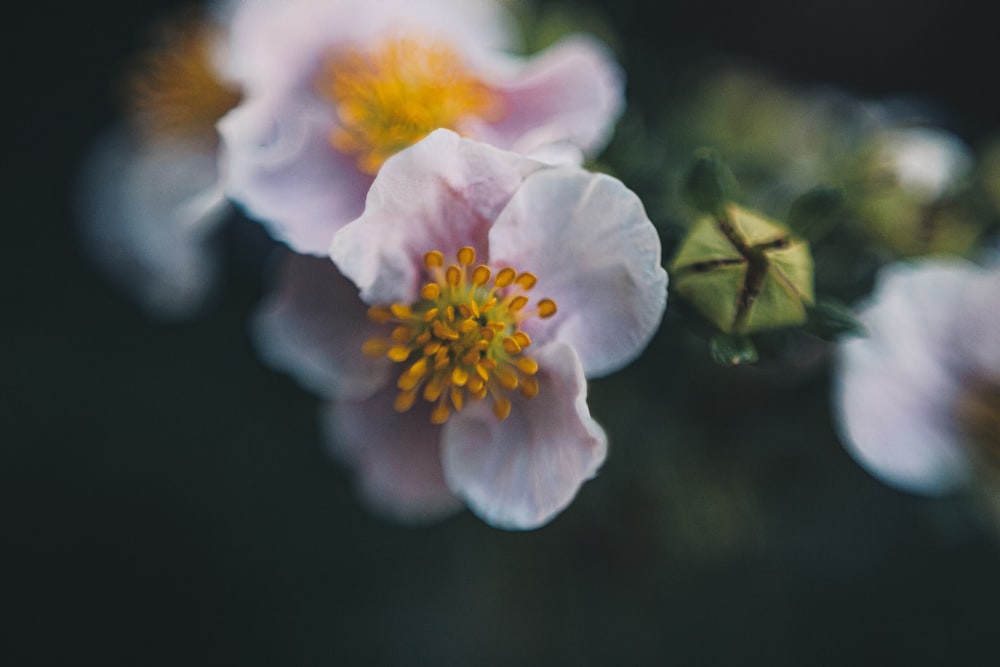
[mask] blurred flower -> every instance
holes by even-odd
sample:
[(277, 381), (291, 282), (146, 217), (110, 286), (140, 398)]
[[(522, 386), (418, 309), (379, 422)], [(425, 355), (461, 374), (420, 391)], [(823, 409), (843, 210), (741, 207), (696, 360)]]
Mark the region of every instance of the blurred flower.
[(601, 44), (581, 36), (569, 37), (527, 60), (503, 52), (512, 36), (500, 3), (484, 0), (259, 0), (247, 3), (234, 19), (232, 66), (247, 93), (245, 101), (219, 124), (229, 161), (227, 193), (294, 250), (312, 255), (326, 255), (333, 233), (361, 213), (373, 176), (387, 157), (441, 127), (508, 149), (528, 153), (556, 143), (572, 147), (575, 158), (603, 147), (623, 104), (622, 75)]
[(123, 86), (128, 118), (98, 139), (82, 167), (80, 190), (81, 238), (87, 250), (107, 273), (155, 316), (172, 318), (188, 315), (202, 305), (214, 287), (217, 266), (208, 239), (228, 208), (219, 181), (217, 120), (239, 100), (238, 92), (227, 80), (220, 67), (226, 39), (222, 25), (228, 6), (219, 6), (212, 16), (187, 15), (162, 27), (160, 44), (135, 61)]
[(972, 196), (974, 160), (970, 149), (955, 135), (936, 127), (900, 124), (890, 120), (878, 129), (871, 132), (860, 145), (845, 177), (854, 226), (864, 235), (899, 257), (939, 253), (966, 255), (974, 246), (989, 221), (985, 213)]
[(884, 267), (870, 301), (860, 310), (860, 318), (868, 331), (868, 336), (848, 339), (840, 345), (836, 375), (835, 402), (839, 429), (849, 451), (868, 471), (886, 483), (910, 491), (932, 494), (944, 493), (976, 481), (992, 478), (994, 490), (1000, 474), (1000, 266), (983, 268), (961, 260), (927, 259)]
[(326, 422), (334, 452), (357, 469), (365, 495), (374, 505), (402, 518), (432, 518), (456, 509), (462, 500), (487, 522), (503, 528), (529, 529), (546, 523), (569, 503), (582, 483), (594, 475), (606, 455), (606, 436), (587, 410), (585, 378), (607, 374), (625, 365), (641, 352), (659, 325), (667, 299), (659, 240), (637, 197), (616, 180), (572, 166), (553, 166), (440, 130), (388, 160), (376, 177), (363, 215), (338, 232), (331, 251), (333, 262), (292, 254), (285, 265), (276, 291), (258, 314), (255, 329), (261, 353), (271, 364), (294, 374), (302, 383), (332, 399)]

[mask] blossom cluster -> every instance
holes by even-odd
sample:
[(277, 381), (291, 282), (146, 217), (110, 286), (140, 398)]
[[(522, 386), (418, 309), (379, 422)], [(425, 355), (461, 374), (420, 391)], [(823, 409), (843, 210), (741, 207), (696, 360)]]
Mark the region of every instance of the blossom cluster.
[(227, 201), (258, 222), (284, 247), (273, 286), (252, 325), (263, 358), (321, 396), (331, 451), (355, 470), (363, 496), (387, 514), (409, 519), (439, 517), (466, 505), (493, 526), (526, 529), (544, 524), (565, 507), (606, 458), (607, 438), (587, 407), (587, 379), (615, 371), (637, 357), (655, 332), (665, 309), (667, 280), (658, 235), (638, 198), (617, 179), (579, 166), (607, 143), (623, 105), (623, 76), (606, 47), (592, 37), (570, 35), (529, 58), (513, 54), (518, 34), (502, 6), (489, 0), (291, 0), (247, 0), (218, 7), (208, 22), (177, 25), (137, 73), (131, 126), (117, 130), (91, 171), (88, 237), (96, 249), (117, 259), (112, 267), (156, 313), (180, 316), (200, 306), (212, 281), (207, 239), (218, 209)]
[(605, 463), (609, 438), (588, 407), (588, 381), (623, 369), (644, 352), (662, 323), (669, 294), (661, 238), (669, 238), (671, 289), (691, 330), (706, 338), (714, 361), (729, 365), (753, 363), (776, 330), (793, 340), (774, 356), (798, 373), (804, 348), (829, 364), (836, 428), (848, 451), (866, 468), (895, 487), (930, 493), (1000, 485), (1000, 263), (986, 256), (1000, 208), (1000, 148), (982, 158), (911, 105), (857, 99), (838, 90), (794, 91), (757, 72), (704, 72), (702, 88), (678, 103), (657, 128), (625, 110), (625, 77), (610, 48), (593, 36), (571, 31), (534, 54), (523, 54), (524, 36), (507, 4), (494, 0), (222, 0), (164, 26), (158, 43), (135, 62), (125, 83), (125, 119), (100, 138), (84, 166), (80, 196), (82, 242), (98, 263), (154, 316), (177, 319), (199, 312), (217, 292), (217, 229), (235, 213), (261, 226), (273, 241), (275, 269), (249, 326), (261, 358), (319, 398), (322, 430), (331, 454), (353, 471), (360, 494), (376, 511), (404, 520), (434, 520), (466, 507), (493, 527), (533, 529), (553, 520)]

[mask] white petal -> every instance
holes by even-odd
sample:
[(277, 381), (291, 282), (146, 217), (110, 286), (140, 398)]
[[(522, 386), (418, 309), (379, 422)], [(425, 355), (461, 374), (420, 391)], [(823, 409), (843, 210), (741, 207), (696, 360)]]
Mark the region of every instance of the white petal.
[(264, 224), (272, 235), (298, 252), (319, 256), (326, 256), (333, 234), (361, 213), (365, 195), (372, 181), (371, 177), (358, 171), (353, 158), (333, 150), (327, 138), (332, 122), (331, 110), (314, 99), (310, 91), (282, 100), (259, 96), (232, 111), (218, 123), (226, 161), (225, 186), (227, 195), (244, 209), (248, 215)]
[(564, 166), (533, 174), (516, 193), (490, 232), (490, 260), (536, 274), (539, 281), (532, 294), (555, 299), (559, 312), (548, 321), (528, 320), (524, 329), (546, 340), (557, 339), (575, 347), (588, 377), (605, 374), (624, 366), (642, 351), (659, 326), (666, 304), (667, 275), (661, 265), (661, 243), (637, 196), (614, 178)]
[(545, 167), (543, 163), (478, 142), (462, 138), (449, 130), (437, 130), (421, 141), (390, 158), (382, 167), (369, 192), (364, 214), (337, 234), (330, 252), (341, 271), (359, 286), (362, 298), (369, 303), (413, 302), (418, 292), (424, 252), (439, 250), (450, 256), (464, 245), (474, 246), (483, 260), (488, 257), (486, 240), (489, 227), (528, 174)]
[(579, 360), (570, 347), (556, 343), (537, 350), (533, 355), (540, 364), (538, 395), (533, 400), (514, 395), (512, 413), (503, 421), (498, 421), (491, 411), (488, 399), (470, 404), (445, 425), (442, 454), (445, 476), (452, 489), (465, 500), (473, 511), (491, 525), (511, 529), (531, 529), (545, 524), (569, 504), (584, 481), (593, 477), (606, 456), (607, 445), (604, 431), (590, 416), (586, 403), (586, 384)]
[(956, 333), (965, 323), (957, 318), (956, 306), (962, 303), (969, 281), (970, 266), (961, 262), (928, 260), (893, 265), (883, 270), (871, 299), (858, 315), (869, 335), (848, 340), (840, 345), (834, 396), (838, 425), (849, 452), (874, 475), (899, 488), (926, 493), (944, 493), (964, 483), (969, 470), (951, 410), (960, 393), (963, 373), (956, 372), (961, 366), (957, 359), (967, 352), (957, 345)]
[(273, 290), (255, 313), (251, 330), (259, 353), (269, 365), (292, 375), (306, 388), (328, 397), (357, 399), (367, 397), (385, 383), (390, 369), (388, 360), (367, 358), (361, 351), (362, 344), (380, 331), (366, 316), (366, 307), (359, 299), (354, 285), (340, 274), (330, 260), (288, 253), (279, 269)]
[(85, 249), (108, 274), (155, 317), (170, 318), (189, 316), (203, 306), (214, 290), (218, 271), (216, 254), (210, 246), (210, 237), (228, 209), (219, 186), (216, 150), (179, 142), (142, 143), (129, 136), (123, 128), (116, 128), (98, 139), (82, 169), (79, 196), (80, 232)]
[(587, 154), (594, 154), (606, 144), (624, 107), (624, 75), (606, 48), (594, 39), (581, 35), (575, 35), (561, 40), (547, 49), (525, 61), (494, 84), (503, 93), (509, 112), (499, 121), (491, 124), (484, 139), (501, 147), (527, 154), (551, 142), (566, 142), (577, 146)]
[(441, 518), (461, 509), (462, 504), (445, 483), (440, 462), (440, 428), (430, 423), (428, 410), (418, 409), (402, 414), (392, 409), (393, 392), (387, 389), (363, 401), (339, 401), (329, 405), (322, 416), (330, 453), (353, 469), (362, 495), (373, 508), (394, 518), (407, 521), (427, 521)]

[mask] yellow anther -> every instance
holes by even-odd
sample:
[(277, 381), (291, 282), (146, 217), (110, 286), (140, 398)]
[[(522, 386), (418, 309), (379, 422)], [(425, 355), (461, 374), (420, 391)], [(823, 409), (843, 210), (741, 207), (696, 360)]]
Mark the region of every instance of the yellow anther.
[(528, 297), (523, 295), (519, 295), (510, 300), (508, 307), (509, 310), (516, 312), (522, 309), (528, 302)]
[(480, 308), (481, 313), (485, 314), (491, 310), (496, 305), (498, 301), (495, 297), (492, 297), (485, 302)]
[(521, 349), (521, 345), (512, 337), (507, 337), (502, 340), (502, 345), (505, 351), (509, 354), (514, 355), (520, 353)]
[(538, 281), (537, 276), (529, 272), (523, 272), (518, 275), (515, 281), (520, 287), (526, 291), (532, 289)]
[(425, 331), (415, 337), (414, 341), (418, 346), (422, 346), (426, 344), (430, 341), (432, 337), (432, 333), (429, 331)]
[(362, 351), (366, 356), (375, 357), (382, 357), (389, 351), (389, 345), (388, 341), (382, 338), (372, 338), (362, 343)]
[(423, 314), (422, 318), (424, 322), (430, 322), (436, 318), (437, 318), (440, 312), (440, 309), (436, 307), (431, 307)]
[(479, 325), (478, 325), (476, 321), (472, 319), (465, 319), (460, 323), (459, 328), (460, 333), (469, 333), (477, 329)]
[(475, 262), (476, 254), (475, 249), (469, 246), (461, 247), (456, 254), (457, 259), (461, 265), (470, 266)]
[(400, 344), (409, 342), (412, 337), (412, 328), (406, 325), (401, 325), (394, 328), (391, 334), (392, 341)]
[(510, 414), (512, 405), (510, 400), (506, 398), (499, 398), (494, 404), (493, 411), (498, 420), (505, 420)]
[(509, 366), (503, 366), (497, 370), (495, 375), (501, 386), (508, 390), (513, 390), (517, 388), (519, 381), (517, 373)]
[(491, 270), (486, 265), (479, 265), (472, 271), (471, 281), (475, 286), (480, 287), (486, 284), (489, 280), (491, 276)]
[(521, 394), (528, 398), (532, 398), (537, 395), (539, 387), (538, 380), (534, 377), (526, 377), (521, 379), (519, 389)]
[(424, 399), (430, 402), (436, 401), (441, 395), (445, 386), (441, 380), (436, 376), (426, 383), (423, 394)]
[(450, 265), (446, 268), (445, 276), (447, 284), (452, 287), (457, 287), (460, 283), (462, 279), (462, 271), (458, 266)]
[(450, 387), (450, 397), (453, 405), (456, 411), (459, 412), (463, 409), (463, 394), (460, 388), (454, 387)]
[(472, 366), (478, 363), (481, 357), (481, 351), (477, 349), (473, 349), (465, 353), (459, 361), (462, 364), (466, 366)]
[(434, 355), (441, 347), (440, 341), (431, 341), (424, 345), (423, 350), (422, 349), (424, 355), (429, 357)]
[(512, 338), (522, 347), (520, 348), (525, 348), (531, 345), (531, 340), (529, 336), (522, 331), (518, 330), (511, 334), (511, 338)]
[(461, 387), (465, 386), (469, 379), (469, 373), (461, 367), (456, 367), (452, 370), (451, 379), (452, 384), (458, 387)]
[(421, 290), (421, 297), (426, 300), (431, 301), (436, 300), (440, 295), (441, 290), (439, 285), (436, 283), (426, 283)]
[(420, 378), (426, 374), (427, 370), (427, 357), (421, 357), (408, 368), (403, 375), (408, 375), (413, 377)]
[(393, 404), (394, 409), (398, 412), (407, 412), (413, 405), (417, 396), (417, 391), (405, 391), (397, 395)]
[(516, 362), (516, 365), (519, 370), (526, 375), (535, 375), (538, 371), (538, 365), (536, 361), (528, 357), (519, 357)]
[(449, 323), (455, 321), (455, 309), (453, 305), (448, 305), (445, 310), (445, 315), (446, 319)]
[(409, 306), (399, 303), (395, 303), (390, 306), (391, 314), (398, 319), (405, 320), (412, 318), (412, 312)]
[(547, 318), (553, 316), (557, 311), (556, 303), (551, 299), (545, 298), (538, 301), (536, 308), (538, 316), (542, 318)]
[(458, 333), (453, 330), (440, 320), (434, 320), (431, 324), (434, 335), (441, 340), (457, 340), (459, 336)]
[(379, 324), (383, 324), (387, 322), (393, 317), (390, 309), (383, 306), (372, 306), (368, 308), (367, 315), (370, 320)]
[(469, 317), (479, 318), (481, 314), (478, 305), (474, 300), (470, 300), (465, 306), (469, 312)]
[(450, 410), (447, 405), (447, 404), (442, 401), (436, 405), (431, 414), (431, 422), (435, 424), (442, 424), (446, 422), (450, 415)]
[(478, 375), (469, 375), (466, 387), (473, 396), (481, 392), (485, 393), (486, 390), (485, 383)]
[(444, 255), (440, 251), (434, 250), (424, 254), (424, 265), (429, 270), (442, 267), (444, 264)]
[(506, 267), (498, 272), (494, 281), (494, 285), (498, 288), (506, 287), (513, 283), (517, 274), (513, 268), (509, 267)]
[(395, 345), (395, 346), (390, 347), (387, 353), (388, 358), (396, 362), (403, 362), (409, 357), (411, 350), (408, 346)]

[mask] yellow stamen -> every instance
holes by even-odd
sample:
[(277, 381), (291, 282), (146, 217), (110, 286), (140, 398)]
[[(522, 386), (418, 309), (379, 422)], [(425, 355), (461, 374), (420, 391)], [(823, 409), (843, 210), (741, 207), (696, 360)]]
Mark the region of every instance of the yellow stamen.
[(388, 157), (421, 139), (435, 129), (448, 128), (461, 133), (476, 121), (500, 119), (502, 112), (502, 97), (467, 71), (458, 54), (445, 45), (410, 39), (390, 39), (368, 50), (353, 49), (331, 54), (315, 83), (318, 94), (334, 105), (339, 123), (330, 133), (330, 143), (336, 150), (356, 156), (357, 165), (363, 171), (374, 174)]
[(215, 71), (213, 48), (218, 39), (218, 28), (192, 14), (162, 26), (159, 46), (141, 55), (126, 80), (123, 93), (130, 111), (142, 131), (150, 137), (164, 139), (190, 139), (214, 145), (218, 140), (215, 129), (216, 121), (239, 103), (241, 95), (236, 88), (223, 82)]
[(431, 421), (438, 424), (446, 422), (453, 410), (461, 411), (467, 397), (476, 400), (492, 397), (494, 413), (498, 419), (506, 419), (512, 408), (509, 392), (518, 391), (523, 397), (533, 398), (539, 390), (537, 361), (522, 354), (532, 340), (520, 327), (523, 321), (541, 313), (555, 314), (555, 303), (550, 299), (540, 299), (535, 310), (525, 309), (530, 299), (523, 293), (537, 285), (537, 276), (506, 267), (495, 273), (486, 265), (478, 265), (470, 271), (476, 260), (476, 251), (469, 245), (455, 253), (455, 264), (447, 264), (442, 252), (432, 251), (423, 255), (428, 279), (421, 287), (418, 300), (412, 304), (400, 303), (370, 308), (369, 315), (373, 321), (392, 326), (388, 336), (369, 339), (362, 348), (369, 355), (383, 354), (395, 363), (409, 362), (397, 379), (398, 395), (394, 404), (397, 410), (410, 410), (418, 395), (432, 404)]

